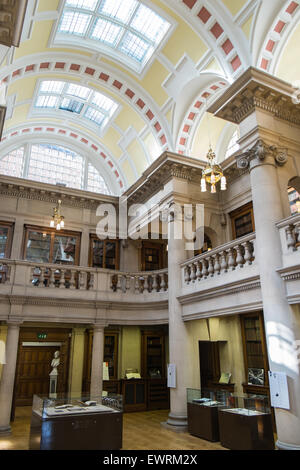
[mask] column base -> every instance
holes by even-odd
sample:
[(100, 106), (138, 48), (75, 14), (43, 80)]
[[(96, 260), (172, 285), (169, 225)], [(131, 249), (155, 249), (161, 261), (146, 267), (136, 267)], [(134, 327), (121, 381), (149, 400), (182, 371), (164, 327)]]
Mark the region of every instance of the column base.
[(300, 451), (300, 445), (293, 444), (289, 444), (281, 442), (282, 441), (277, 440), (276, 445), (277, 449), (280, 450), (296, 450)]
[(11, 427), (12, 426), (2, 426), (4, 427), (0, 427), (0, 434), (1, 438), (2, 436), (6, 436), (11, 435), (12, 432)]
[(161, 425), (165, 428), (174, 432), (186, 432), (188, 428), (187, 417), (188, 416), (173, 415), (175, 414), (170, 413), (166, 422), (161, 423)]

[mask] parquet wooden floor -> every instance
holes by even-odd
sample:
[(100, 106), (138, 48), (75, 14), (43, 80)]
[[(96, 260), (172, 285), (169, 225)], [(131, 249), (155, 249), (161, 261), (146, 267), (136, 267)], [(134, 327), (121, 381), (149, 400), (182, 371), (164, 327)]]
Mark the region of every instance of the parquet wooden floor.
[[(160, 423), (167, 421), (168, 411), (152, 411), (150, 412), (130, 413), (124, 414), (123, 421), (123, 450), (226, 450), (218, 443), (211, 443), (197, 438), (187, 433), (177, 433), (164, 428)], [(28, 450), (30, 426), (31, 407), (16, 408), (15, 422), (12, 425), (12, 435), (7, 437), (0, 437), (0, 450)]]

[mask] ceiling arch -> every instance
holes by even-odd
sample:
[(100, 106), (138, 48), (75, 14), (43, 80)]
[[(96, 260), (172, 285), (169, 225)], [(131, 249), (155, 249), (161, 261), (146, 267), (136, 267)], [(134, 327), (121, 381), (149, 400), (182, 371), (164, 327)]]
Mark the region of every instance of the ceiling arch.
[(54, 143), (64, 145), (74, 151), (88, 156), (90, 160), (99, 172), (103, 174), (105, 178), (108, 182), (113, 194), (118, 195), (128, 188), (128, 183), (126, 178), (118, 164), (108, 150), (98, 142), (92, 139), (88, 135), (79, 133), (70, 128), (49, 124), (44, 126), (39, 121), (29, 126), (21, 126), (10, 129), (9, 133), (3, 135), (0, 145), (0, 154), (4, 155), (27, 142), (34, 143)]

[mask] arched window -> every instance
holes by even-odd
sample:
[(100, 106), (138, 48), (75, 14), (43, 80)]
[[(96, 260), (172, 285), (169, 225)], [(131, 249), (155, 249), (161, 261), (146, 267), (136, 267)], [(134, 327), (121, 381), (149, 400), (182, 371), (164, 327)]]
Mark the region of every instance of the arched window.
[(29, 144), (21, 147), (0, 158), (0, 174), (33, 180), (45, 183), (85, 190), (108, 195), (111, 193), (103, 177), (88, 159), (62, 146), (50, 144)]
[(102, 51), (108, 49), (110, 53), (116, 56), (138, 72), (142, 70), (170, 29), (171, 24), (152, 9), (137, 0), (95, 0), (66, 0), (58, 25), (53, 44), (59, 44), (67, 42)]

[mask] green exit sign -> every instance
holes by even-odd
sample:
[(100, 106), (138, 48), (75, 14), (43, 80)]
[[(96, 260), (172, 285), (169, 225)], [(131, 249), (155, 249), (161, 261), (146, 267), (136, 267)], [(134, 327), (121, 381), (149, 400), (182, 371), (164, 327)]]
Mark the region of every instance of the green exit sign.
[(45, 333), (38, 333), (37, 336), (38, 339), (42, 340), (47, 339), (47, 334)]

